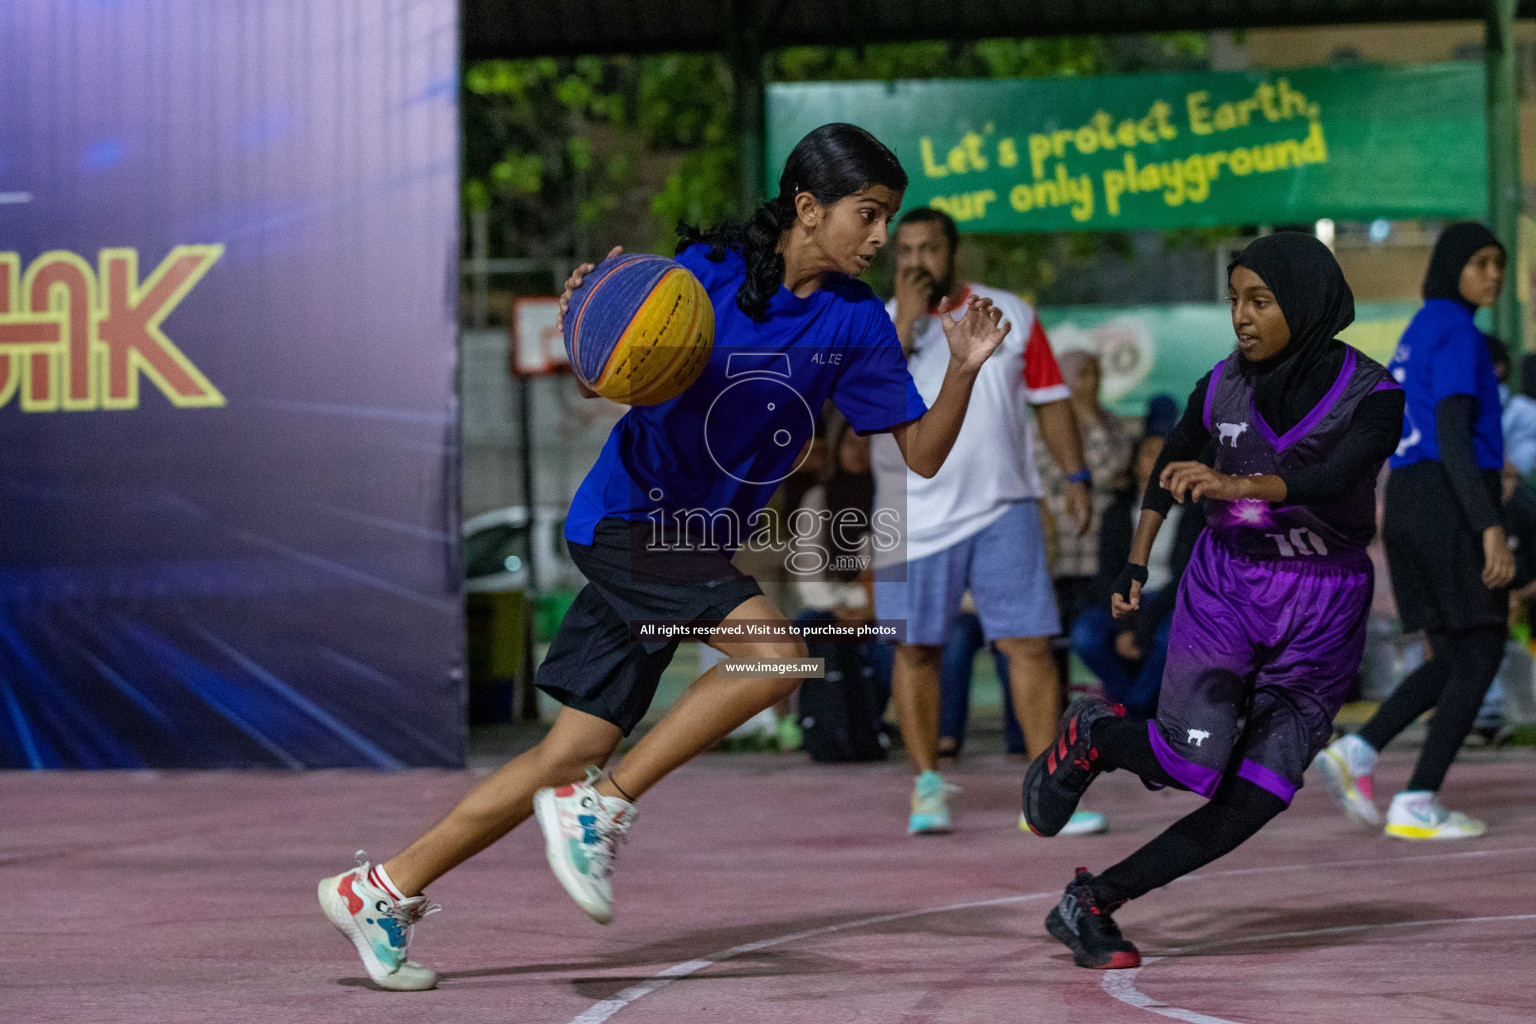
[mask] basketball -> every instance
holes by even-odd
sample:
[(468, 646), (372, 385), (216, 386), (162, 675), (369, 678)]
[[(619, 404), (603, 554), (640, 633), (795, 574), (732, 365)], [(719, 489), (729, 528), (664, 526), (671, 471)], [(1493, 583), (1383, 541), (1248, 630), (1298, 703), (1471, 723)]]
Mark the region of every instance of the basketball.
[(601, 262), (572, 294), (563, 325), (564, 342), (571, 367), (580, 380), (599, 395), (627, 405), (652, 405), (674, 398), (697, 379), (709, 357), (714, 341), (714, 314), (706, 289), (690, 271), (672, 259), (649, 254), (626, 254)]

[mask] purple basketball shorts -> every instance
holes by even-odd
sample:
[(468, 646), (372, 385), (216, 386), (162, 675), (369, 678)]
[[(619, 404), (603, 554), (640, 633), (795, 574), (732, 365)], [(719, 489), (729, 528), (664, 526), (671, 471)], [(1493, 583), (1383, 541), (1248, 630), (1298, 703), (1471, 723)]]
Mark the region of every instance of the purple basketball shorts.
[(1200, 538), (1179, 587), (1156, 719), (1147, 723), (1153, 748), (1164, 770), (1192, 791), (1210, 797), (1225, 774), (1234, 772), (1290, 803), (1313, 757), (1331, 738), (1332, 722), (1358, 676), (1373, 588), (1373, 569), (1364, 552), (1300, 559), (1254, 559), (1236, 553), (1206, 533)]

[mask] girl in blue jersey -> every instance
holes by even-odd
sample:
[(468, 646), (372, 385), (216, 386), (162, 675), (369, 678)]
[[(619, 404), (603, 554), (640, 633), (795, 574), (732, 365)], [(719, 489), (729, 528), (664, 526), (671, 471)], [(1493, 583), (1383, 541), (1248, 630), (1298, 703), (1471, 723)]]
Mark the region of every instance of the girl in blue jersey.
[[(684, 228), (678, 260), (699, 278), (711, 297), (717, 327), (713, 351), (700, 379), (676, 399), (631, 410), (619, 421), (572, 503), (565, 530), (572, 556), (589, 581), (569, 611), (537, 676), (537, 685), (564, 706), (544, 740), (482, 782), (443, 820), (386, 864), (360, 866), (319, 883), (326, 915), (352, 941), (375, 983), (394, 990), (431, 988), (436, 973), (406, 959), (411, 925), (435, 908), (422, 893), (426, 885), (537, 813), (553, 872), (579, 906), (601, 924), (612, 918), (611, 873), (616, 845), (635, 821), (634, 801), (666, 775), (799, 686), (799, 677), (725, 675), (720, 665), (705, 673), (606, 775), (597, 771), (646, 712), (678, 641), (639, 633), (645, 619), (716, 623), (710, 645), (735, 658), (805, 658), (805, 643), (787, 634), (788, 619), (731, 560), (779, 483), (793, 471), (824, 402), (830, 398), (859, 433), (892, 432), (909, 467), (926, 478), (939, 471), (960, 429), (976, 375), (1010, 329), (988, 300), (972, 300), (962, 318), (941, 317), (951, 350), (948, 377), (930, 409), (908, 375), (900, 343), (883, 304), (858, 278), (883, 246), (908, 180), (895, 156), (869, 133), (850, 124), (829, 124), (804, 137), (788, 158), (775, 196), (746, 222), (705, 232)], [(561, 301), (562, 311), (591, 264), (573, 272)], [(744, 631), (747, 622), (781, 632), (763, 637)]]
[(1499, 476), (1504, 460), (1499, 385), (1484, 336), (1473, 321), (1478, 307), (1494, 305), (1504, 284), (1505, 250), (1491, 230), (1473, 221), (1447, 227), (1437, 241), (1422, 290), (1426, 301), (1403, 334), (1389, 367), (1408, 399), (1401, 440), (1390, 462), (1383, 531), (1394, 591), (1404, 632), (1425, 631), (1434, 656), (1401, 682), (1359, 733), (1345, 736), (1320, 753), (1316, 763), (1330, 791), (1349, 817), (1364, 824), (1382, 824), (1372, 794), (1372, 770), (1378, 751), (1427, 710), (1435, 710), (1409, 785), (1391, 801), (1384, 832), (1400, 839), (1470, 838), (1483, 834), (1484, 823), (1443, 806), (1436, 795), (1504, 658), (1508, 614), (1507, 591), (1515, 566), (1503, 525)]

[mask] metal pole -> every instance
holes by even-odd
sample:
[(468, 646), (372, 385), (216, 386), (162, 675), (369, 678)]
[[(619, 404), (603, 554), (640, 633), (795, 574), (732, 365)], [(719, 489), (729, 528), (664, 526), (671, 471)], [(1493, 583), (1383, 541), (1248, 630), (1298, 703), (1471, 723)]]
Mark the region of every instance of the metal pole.
[(484, 329), (488, 324), (488, 278), (489, 268), (488, 211), (482, 208), (470, 210), (472, 286), (471, 299), (471, 325), (477, 329)]
[(521, 488), (527, 513), (525, 537), (525, 586), (522, 638), (522, 665), (519, 703), (522, 720), (537, 719), (537, 692), (534, 686), (535, 662), (534, 654), (535, 622), (539, 596), (539, 584), (535, 554), (537, 523), (533, 478), (532, 411), (532, 382), (529, 374), (522, 373), (518, 375)]
[(765, 199), (765, 103), (763, 63), (764, 45), (760, 0), (732, 0), (733, 43), (730, 56), (732, 64), (734, 119), (740, 165), (737, 202), (739, 215), (746, 217)]
[(1518, 263), (1518, 233), (1521, 202), (1519, 119), (1517, 88), (1517, 57), (1514, 27), (1518, 0), (1486, 0), (1485, 50), (1489, 192), (1489, 212), (1492, 228), (1507, 249), (1509, 265), (1505, 288), (1494, 311), (1494, 332), (1507, 342), (1516, 359), (1524, 351), (1516, 275)]

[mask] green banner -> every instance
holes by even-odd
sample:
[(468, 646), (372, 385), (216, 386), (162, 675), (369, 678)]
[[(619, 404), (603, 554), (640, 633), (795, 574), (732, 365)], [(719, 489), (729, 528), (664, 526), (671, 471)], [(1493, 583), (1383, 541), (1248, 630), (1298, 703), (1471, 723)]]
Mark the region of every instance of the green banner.
[[(1171, 395), (1181, 406), (1197, 380), (1234, 349), (1235, 341), (1229, 309), (1225, 304), (1203, 303), (1131, 307), (1094, 306), (1043, 308), (1038, 312), (1057, 356), (1069, 351), (1090, 351), (1099, 357), (1103, 371), (1102, 395), (1106, 406), (1119, 415), (1143, 416), (1148, 398), (1160, 393)], [(1340, 337), (1385, 365), (1418, 305), (1410, 303), (1358, 303), (1355, 321)]]
[(1313, 220), (1485, 216), (1487, 195), (1483, 65), (1457, 62), (1433, 65), (1298, 69), (1285, 72), (1227, 72), (1114, 77), (775, 84), (768, 89), (768, 181), (775, 182), (794, 143), (823, 122), (850, 121), (871, 131), (896, 152), (911, 178), (905, 206), (931, 205), (948, 211), (966, 231), (1013, 232), (1295, 223)]

